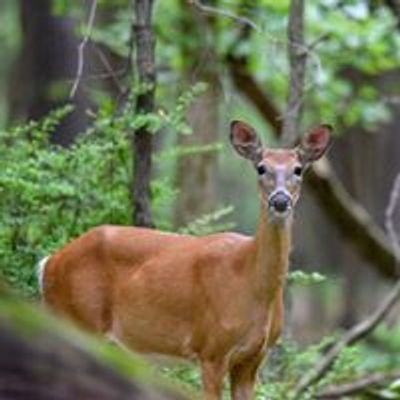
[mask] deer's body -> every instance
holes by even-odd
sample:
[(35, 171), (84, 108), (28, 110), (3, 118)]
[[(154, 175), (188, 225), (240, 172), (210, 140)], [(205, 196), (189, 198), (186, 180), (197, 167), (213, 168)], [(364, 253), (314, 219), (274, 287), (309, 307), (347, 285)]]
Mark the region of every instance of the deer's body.
[[(69, 317), (88, 330), (111, 337), (131, 350), (142, 353), (172, 356), (197, 361), (201, 366), (204, 391), (207, 399), (219, 399), (224, 376), (229, 372), (233, 399), (251, 399), (257, 369), (267, 350), (279, 336), (283, 321), (283, 289), (288, 267), (292, 215), (276, 222), (268, 211), (266, 203), (262, 201), (260, 221), (254, 238), (230, 232), (200, 237), (164, 233), (150, 229), (108, 226), (95, 228), (69, 244), (48, 260), (43, 271), (42, 284), (44, 301), (54, 310)], [(283, 160), (290, 167), (298, 160), (294, 150), (275, 151), (269, 162), (277, 162), (277, 169)]]
[[(277, 274), (264, 282), (267, 277), (266, 265), (256, 266), (254, 249), (258, 246), (256, 239), (234, 233), (215, 234), (203, 237), (170, 234), (148, 229), (111, 226), (103, 226), (94, 229), (74, 241), (53, 256), (47, 263), (43, 278), (43, 299), (59, 312), (71, 317), (85, 329), (114, 337), (133, 350), (146, 353), (156, 353), (197, 360), (213, 357), (224, 349), (227, 364), (264, 348), (265, 341), (269, 336), (271, 341), (277, 337), (281, 322), (275, 320), (273, 336), (267, 335), (268, 313), (281, 314), (281, 291), (276, 290), (274, 295), (264, 289), (266, 285), (281, 287), (281, 281), (287, 268), (287, 252), (280, 258), (272, 251), (272, 267)], [(271, 257), (260, 257), (264, 262)], [(145, 306), (145, 319), (141, 315)]]

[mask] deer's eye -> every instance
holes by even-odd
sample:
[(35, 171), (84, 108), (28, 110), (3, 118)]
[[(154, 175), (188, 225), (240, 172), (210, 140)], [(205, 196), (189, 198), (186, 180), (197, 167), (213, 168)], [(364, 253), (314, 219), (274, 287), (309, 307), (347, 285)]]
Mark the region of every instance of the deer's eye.
[(257, 171), (259, 175), (262, 175), (266, 173), (266, 169), (265, 165), (261, 165), (263, 164), (257, 166)]
[(303, 168), (299, 166), (298, 166), (296, 167), (295, 167), (293, 172), (297, 177), (301, 177), (301, 176), (303, 172)]

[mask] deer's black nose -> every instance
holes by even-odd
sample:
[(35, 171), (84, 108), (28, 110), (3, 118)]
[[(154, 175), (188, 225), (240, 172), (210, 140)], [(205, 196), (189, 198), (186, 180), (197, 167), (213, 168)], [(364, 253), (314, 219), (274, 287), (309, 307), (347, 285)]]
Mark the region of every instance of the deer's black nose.
[(275, 210), (275, 211), (283, 213), (284, 212), (288, 210), (291, 205), (291, 199), (289, 195), (282, 191), (281, 191), (274, 193), (269, 199), (269, 206)]

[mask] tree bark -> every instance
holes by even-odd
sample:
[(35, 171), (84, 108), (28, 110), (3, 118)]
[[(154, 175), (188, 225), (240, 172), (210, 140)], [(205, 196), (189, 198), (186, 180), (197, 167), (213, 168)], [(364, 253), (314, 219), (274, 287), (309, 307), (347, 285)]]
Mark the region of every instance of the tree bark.
[[(137, 97), (135, 111), (136, 115), (145, 115), (154, 112), (154, 97), (156, 81), (155, 62), (155, 41), (152, 30), (152, 14), (153, 0), (134, 0), (135, 15), (136, 19), (134, 29), (135, 34), (136, 56), (136, 65), (138, 76), (139, 95)], [(153, 140), (153, 132), (151, 132), (148, 125), (146, 125), (136, 130), (133, 135), (132, 144), (134, 155), (133, 171), (134, 171), (132, 194), (133, 194), (133, 219), (136, 226), (152, 227), (151, 206), (151, 188), (150, 188), (152, 164)]]
[(321, 391), (316, 394), (316, 399), (326, 399), (330, 400), (347, 398), (349, 396), (357, 394), (361, 394), (369, 389), (386, 384), (391, 381), (394, 381), (400, 379), (400, 369), (388, 372), (382, 372), (372, 373), (361, 378), (358, 378), (350, 383), (338, 384), (334, 385), (330, 385), (326, 387)]
[(22, 33), (22, 47), (19, 56), (16, 61), (10, 84), (10, 104), (10, 119), (14, 120), (25, 119), (38, 119), (44, 116), (52, 109), (71, 103), (75, 106), (75, 110), (61, 121), (51, 139), (55, 143), (65, 146), (72, 144), (77, 134), (85, 130), (88, 122), (86, 111), (90, 104), (84, 90), (80, 86), (72, 102), (68, 97), (70, 83), (73, 79), (76, 71), (78, 39), (74, 34), (74, 24), (71, 18), (52, 15), (52, 2), (48, 0), (38, 0), (32, 1), (20, 0), (19, 4)]
[(304, 41), (304, 0), (291, 0), (289, 12), (289, 18), (287, 31), (288, 41), (288, 56), (290, 68), (290, 72), (289, 87), (287, 109), (284, 115), (281, 140), (284, 145), (289, 147), (295, 143), (299, 135), (299, 124), (301, 119), (304, 87), (304, 80), (306, 69), (306, 64), (307, 56), (306, 47)]

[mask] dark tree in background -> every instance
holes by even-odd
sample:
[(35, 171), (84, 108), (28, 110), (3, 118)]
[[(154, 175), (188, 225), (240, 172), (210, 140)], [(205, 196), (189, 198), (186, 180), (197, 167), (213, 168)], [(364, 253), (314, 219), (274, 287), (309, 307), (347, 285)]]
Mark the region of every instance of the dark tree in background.
[[(152, 16), (153, 0), (133, 0), (135, 15), (134, 31), (135, 35), (137, 80), (139, 91), (136, 101), (135, 113), (145, 115), (154, 112), (154, 97), (156, 81), (155, 64), (155, 40), (153, 36), (152, 25)], [(134, 172), (132, 194), (133, 192), (133, 206), (134, 210), (133, 218), (135, 225), (148, 227), (152, 225), (150, 197), (150, 186), (152, 165), (153, 137), (154, 132), (152, 132), (147, 124), (134, 131), (132, 143), (133, 144), (134, 162), (133, 168)]]
[(78, 57), (77, 50), (80, 40), (74, 33), (75, 23), (74, 19), (68, 16), (54, 16), (51, 0), (37, 0), (33, 1), (19, 0), (22, 41), (20, 53), (15, 63), (9, 89), (10, 118), (14, 120), (39, 119), (55, 108), (71, 103), (75, 106), (74, 111), (61, 122), (52, 138), (53, 142), (65, 146), (70, 145), (78, 133), (83, 132), (88, 123), (87, 112), (89, 101), (86, 93), (81, 86), (77, 91), (73, 99), (69, 99), (70, 87), (75, 76)]
[[(181, 28), (185, 35), (179, 41), (184, 67), (183, 73), (185, 86), (191, 86), (200, 81), (207, 85), (206, 91), (195, 98), (187, 113), (187, 120), (193, 132), (189, 135), (178, 135), (178, 146), (183, 148), (216, 144), (219, 138), (219, 106), (221, 89), (219, 79), (217, 58), (214, 44), (218, 37), (215, 27), (215, 19), (200, 13), (195, 9), (187, 6), (187, 2), (182, 0), (181, 5), (182, 11), (180, 15)], [(216, 191), (218, 171), (216, 150), (207, 151), (182, 156), (178, 159), (176, 171), (176, 185), (179, 190), (175, 211), (175, 225), (180, 227), (185, 225), (204, 214), (209, 213), (215, 209), (217, 200)], [(205, 43), (201, 43), (196, 39), (203, 36)]]

